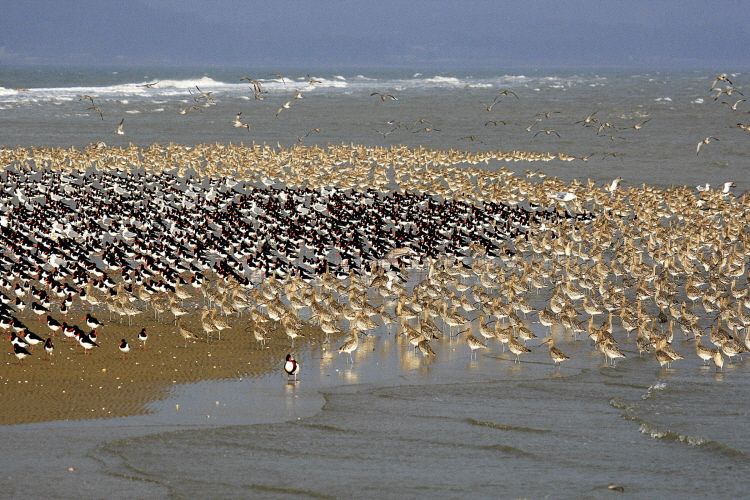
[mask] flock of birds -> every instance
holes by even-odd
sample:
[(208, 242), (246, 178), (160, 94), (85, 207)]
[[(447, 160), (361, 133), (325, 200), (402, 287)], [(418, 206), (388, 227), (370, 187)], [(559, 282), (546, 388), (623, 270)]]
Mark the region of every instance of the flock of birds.
[[(424, 356), (433, 356), (435, 342), (463, 336), (472, 356), (498, 342), (520, 361), (535, 338), (529, 316), (548, 329), (564, 327), (574, 341), (583, 333), (613, 366), (626, 355), (620, 347), (632, 333), (639, 355), (651, 353), (660, 366), (668, 368), (684, 356), (675, 350), (675, 326), (694, 343), (695, 355), (719, 368), (750, 348), (747, 264), (750, 242), (747, 230), (750, 196), (733, 194), (731, 181), (719, 189), (624, 187), (621, 178), (599, 187), (591, 181), (566, 183), (537, 169), (522, 177), (505, 168), (476, 168), (475, 164), (502, 161), (573, 160), (562, 153), (437, 151), (423, 148), (346, 146), (305, 147), (211, 145), (108, 148), (100, 143), (81, 150), (56, 148), (0, 148), (0, 207), (0, 264), (3, 268), (0, 321), (21, 364), (39, 342), (51, 357), (55, 332), (77, 340), (86, 354), (99, 345), (97, 329), (102, 324), (91, 315), (97, 307), (128, 321), (151, 309), (157, 322), (170, 312), (176, 335), (188, 342), (221, 336), (222, 330), (249, 332), (261, 347), (282, 333), (294, 345), (306, 326), (323, 335), (348, 334), (338, 351), (352, 361), (361, 336), (393, 326)], [(47, 324), (51, 336), (45, 341), (20, 321), (29, 300), (28, 311)], [(184, 301), (195, 304), (202, 295), (199, 317), (203, 336), (183, 323), (193, 314)], [(543, 342), (555, 366), (569, 359), (550, 336)], [(85, 318), (89, 333), (66, 319), (75, 307), (90, 309)], [(283, 367), (295, 381), (300, 367), (290, 353)], [(131, 347), (124, 338), (118, 344), (125, 360)], [(593, 114), (581, 122), (606, 128)], [(138, 338), (144, 349), (147, 334), (144, 328)], [(211, 91), (194, 97), (211, 102)], [(234, 126), (244, 126), (239, 113)]]
[[(619, 124), (610, 118), (604, 118), (599, 114), (601, 110), (596, 110), (585, 117), (572, 123), (593, 129), (597, 137), (607, 138), (611, 141), (628, 140), (627, 132), (637, 133), (652, 120), (650, 118), (626, 125)], [(507, 120), (490, 117), (484, 121), (484, 126), (512, 125), (521, 127), (533, 137), (544, 136), (562, 137), (560, 133), (549, 124), (550, 117), (562, 113), (557, 110), (535, 113), (531, 124), (527, 125)], [(733, 82), (725, 75), (720, 75), (712, 83), (709, 92), (716, 92), (712, 99), (723, 105), (727, 105), (733, 114), (742, 112), (741, 105), (747, 101), (743, 98), (732, 101), (719, 101), (724, 95), (728, 98), (734, 95), (744, 96), (740, 89), (733, 86)], [(384, 138), (400, 130), (416, 133), (441, 131), (428, 120), (421, 118), (411, 124), (392, 119), (383, 125), (388, 126), (384, 131), (382, 126), (372, 129)], [(184, 115), (193, 110), (203, 113), (203, 109), (218, 104), (215, 91), (204, 91), (196, 85), (195, 91), (188, 89), (189, 94), (185, 99), (194, 101), (195, 105), (179, 108), (179, 114)], [(261, 78), (243, 77), (239, 81), (247, 81), (253, 93), (254, 99), (259, 101), (268, 98), (269, 90), (263, 84), (269, 80)], [(490, 104), (480, 99), (479, 104), (489, 113), (506, 98), (521, 99), (515, 91), (505, 89), (496, 93)], [(282, 96), (283, 102), (275, 113), (277, 119), (284, 110), (290, 110), (295, 101), (303, 98), (303, 92), (295, 88), (292, 97)], [(243, 120), (245, 110), (236, 112), (234, 120), (226, 120), (235, 128), (243, 128), (250, 132), (252, 126)], [(100, 107), (95, 105), (94, 96), (88, 94), (80, 95), (80, 101), (89, 100), (92, 105), (85, 109), (95, 111), (104, 121), (104, 115)], [(696, 144), (696, 156), (713, 141), (721, 141), (714, 135), (709, 135)], [(374, 91), (369, 94), (383, 101), (397, 101), (398, 97), (392, 93)], [(299, 144), (311, 134), (323, 132), (321, 127), (315, 127), (301, 135), (295, 135)], [(482, 144), (486, 144), (479, 135), (472, 134), (461, 137), (460, 141), (466, 140)], [(297, 82), (310, 86), (323, 83), (308, 75), (306, 82)], [(750, 131), (750, 124), (740, 122), (729, 127)], [(286, 87), (287, 81), (280, 73), (273, 73), (268, 76), (274, 77)], [(137, 85), (149, 89), (158, 87), (159, 81)], [(115, 131), (118, 135), (124, 135), (124, 117)], [(567, 160), (578, 159), (586, 161), (595, 154), (585, 156), (565, 158)], [(604, 158), (611, 156), (616, 158), (622, 154), (615, 152), (605, 152)]]

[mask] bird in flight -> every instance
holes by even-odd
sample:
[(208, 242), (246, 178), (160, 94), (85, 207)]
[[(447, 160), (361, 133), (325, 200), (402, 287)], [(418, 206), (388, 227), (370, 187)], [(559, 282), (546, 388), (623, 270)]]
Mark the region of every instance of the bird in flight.
[(198, 101), (203, 98), (204, 98), (209, 102), (214, 102), (214, 100), (211, 95), (213, 93), (212, 91), (206, 92), (201, 91), (197, 85), (196, 84), (196, 88), (200, 94), (198, 97), (194, 96), (194, 101)]
[(640, 130), (643, 126), (646, 123), (650, 121), (650, 119), (649, 119), (640, 123), (626, 127), (620, 128), (620, 130), (632, 129), (636, 130)]
[(559, 132), (558, 134), (555, 130), (549, 129), (541, 129), (535, 133), (534, 137), (541, 133), (545, 133), (547, 135), (555, 134), (556, 135), (559, 137), (560, 137)]
[(262, 84), (258, 80), (248, 77), (244, 77), (239, 80), (241, 81), (246, 80), (251, 84), (252, 84), (255, 89), (256, 92), (258, 92), (262, 93)]
[(594, 116), (598, 113), (599, 109), (585, 118), (574, 123), (575, 124), (581, 123), (588, 124), (592, 122), (597, 123), (598, 123), (599, 120)]
[(739, 94), (744, 96), (744, 94), (738, 90), (733, 88), (728, 88), (725, 90), (718, 90), (718, 92), (714, 100), (718, 100), (718, 99), (722, 94), (726, 94), (729, 98), (735, 92)]
[(279, 109), (276, 114), (276, 117), (278, 117), (280, 113), (281, 113), (283, 109), (289, 109), (291, 104), (292, 103), (294, 99), (288, 101), (282, 105)]
[(555, 114), (562, 113), (559, 111), (553, 111), (549, 112), (546, 112), (538, 113), (534, 116), (545, 116), (545, 118), (549, 119), (549, 117), (551, 114)]
[(191, 106), (193, 107), (183, 108), (185, 109), (180, 109), (179, 113), (181, 114), (185, 114), (189, 111), (194, 109), (200, 111), (202, 114), (202, 111), (200, 107), (198, 106)]
[(525, 129), (527, 132), (531, 132), (531, 129), (542, 120), (537, 119), (536, 121), (529, 126), (527, 127), (525, 127)]
[(384, 138), (386, 137), (396, 130), (397, 130), (398, 127), (395, 128), (389, 131), (385, 132), (380, 131), (374, 128), (372, 129), (375, 131), (380, 134)]
[(319, 128), (313, 128), (304, 135), (302, 136), (296, 136), (295, 134), (295, 137), (297, 137), (298, 142), (301, 143), (303, 139), (310, 135), (311, 133), (316, 132), (320, 132), (323, 130)]
[(488, 112), (490, 112), (494, 106), (498, 103), (503, 102), (501, 101), (497, 101), (497, 100), (492, 103), (493, 104), (488, 105), (485, 103), (481, 101), (478, 101), (485, 107)]
[(468, 139), (472, 141), (472, 142), (476, 140), (477, 141), (483, 144), (486, 144), (482, 140), (473, 135), (469, 135), (471, 136), (466, 136), (459, 139), (459, 140), (463, 140)]
[(746, 99), (741, 99), (732, 104), (731, 103), (724, 101), (722, 101), (722, 104), (726, 104), (730, 106), (730, 108), (732, 111), (736, 111), (739, 104), (746, 101)]
[(486, 126), (490, 124), (491, 123), (497, 126), (498, 123), (502, 123), (503, 125), (507, 125), (507, 123), (505, 121), (501, 120), (488, 120), (484, 125)]
[(237, 113), (233, 122), (233, 127), (237, 128), (244, 127), (248, 129), (249, 132), (249, 124), (246, 124), (241, 121), (241, 117), (242, 113), (241, 111)]
[(104, 120), (102, 112), (99, 107), (93, 106), (86, 109), (88, 110), (92, 110), (92, 109), (96, 111), (100, 114), (102, 120)]
[(732, 82), (725, 76), (727, 75), (719, 75), (714, 81), (709, 91), (712, 91), (715, 87), (720, 81), (724, 81), (731, 85), (732, 85)]
[(156, 81), (154, 82), (149, 83), (138, 85), (136, 86), (141, 87), (151, 88), (156, 85), (160, 81)]
[(313, 85), (318, 83), (322, 83), (322, 81), (314, 79), (308, 75), (308, 83), (309, 85)]
[(283, 76), (281, 74), (277, 73), (272, 73), (268, 76), (275, 76), (282, 80), (282, 82), (285, 86), (285, 81)]
[(518, 97), (513, 91), (509, 90), (503, 90), (499, 92), (495, 98), (496, 101), (501, 95), (514, 95), (518, 100), (519, 98)]
[(383, 94), (379, 92), (374, 92), (369, 95), (371, 96), (377, 95), (380, 97), (381, 101), (385, 101), (387, 97), (393, 100), (397, 100), (397, 98), (391, 94)]
[(124, 129), (123, 131), (124, 121), (124, 117), (119, 124), (117, 130), (116, 128), (116, 133), (119, 135), (124, 135)]
[(89, 95), (82, 95), (79, 101), (81, 101), (85, 99), (89, 99), (91, 102), (93, 106), (94, 104), (93, 97)]
[(711, 136), (709, 136), (704, 139), (697, 144), (696, 153), (697, 154), (699, 154), (700, 150), (703, 145), (708, 145), (711, 139), (713, 139), (717, 141), (719, 141), (719, 139), (715, 137)]

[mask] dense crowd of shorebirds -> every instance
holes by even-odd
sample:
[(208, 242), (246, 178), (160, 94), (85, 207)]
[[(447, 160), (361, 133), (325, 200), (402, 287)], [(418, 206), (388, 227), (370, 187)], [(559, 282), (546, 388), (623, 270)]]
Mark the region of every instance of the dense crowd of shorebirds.
[[(1, 327), (9, 333), (20, 364), (31, 345), (44, 341), (18, 318), (25, 312), (46, 320), (52, 335), (61, 331), (89, 352), (103, 341), (66, 321), (70, 308), (105, 311), (121, 322), (145, 313), (175, 325), (175, 339), (219, 341), (223, 330), (264, 343), (294, 341), (309, 324), (324, 343), (334, 333), (349, 333), (339, 350), (351, 361), (361, 335), (396, 331), (425, 356), (432, 356), (434, 342), (463, 335), (473, 357), (479, 349), (508, 348), (518, 361), (530, 351), (525, 343), (535, 338), (526, 317), (550, 329), (561, 324), (574, 340), (586, 334), (611, 364), (625, 356), (617, 343), (632, 335), (640, 355), (651, 355), (665, 368), (693, 352), (677, 353), (672, 347), (676, 330), (694, 341), (694, 354), (720, 368), (750, 347), (748, 281), (750, 195), (735, 196), (730, 182), (721, 189), (625, 187), (619, 179), (600, 187), (591, 181), (565, 183), (538, 170), (519, 177), (497, 161), (543, 161), (560, 155), (488, 152), (482, 153), (354, 146), (294, 147), (156, 144), (148, 148), (0, 149), (0, 205)], [(569, 358), (550, 338), (546, 342), (555, 365)], [(199, 314), (202, 331), (191, 331), (183, 322)], [(89, 314), (88, 328), (96, 332), (97, 321)]]

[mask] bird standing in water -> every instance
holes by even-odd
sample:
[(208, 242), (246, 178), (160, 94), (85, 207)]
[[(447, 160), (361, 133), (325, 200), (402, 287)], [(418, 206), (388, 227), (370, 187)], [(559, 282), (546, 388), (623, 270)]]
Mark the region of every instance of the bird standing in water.
[(300, 370), (300, 365), (293, 358), (291, 354), (287, 354), (285, 363), (284, 368), (288, 375), (288, 382), (291, 382), (290, 377), (292, 375), (294, 375), (294, 382), (297, 382), (297, 375)]

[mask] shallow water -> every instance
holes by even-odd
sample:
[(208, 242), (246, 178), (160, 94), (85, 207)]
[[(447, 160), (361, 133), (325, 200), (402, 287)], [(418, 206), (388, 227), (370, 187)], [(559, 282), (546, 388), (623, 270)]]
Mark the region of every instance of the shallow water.
[[(675, 342), (674, 348), (686, 357), (673, 370), (662, 370), (652, 358), (638, 358), (632, 340), (620, 342), (627, 357), (611, 368), (588, 340), (574, 341), (556, 328), (554, 337), (571, 359), (555, 370), (544, 345), (523, 356), (519, 365), (495, 343), (473, 361), (465, 342), (446, 338), (434, 344), (435, 360), (422, 359), (404, 339), (384, 333), (368, 338), (355, 353), (355, 363), (315, 347), (299, 356), (303, 368), (298, 384), (287, 384), (283, 372), (263, 378), (198, 383), (175, 388), (169, 398), (151, 405), (152, 414), (118, 419), (3, 427), (5, 470), (14, 481), (5, 481), (5, 495), (10, 497), (30, 491), (49, 498), (80, 498), (81, 493), (112, 498), (215, 497), (312, 498), (473, 498), (500, 497), (604, 498), (612, 494), (607, 485), (623, 486), (630, 497), (647, 498), (674, 494), (689, 498), (704, 498), (706, 484), (724, 496), (743, 496), (750, 444), (744, 425), (748, 420), (748, 368), (745, 363), (726, 364), (723, 374), (701, 365), (688, 342)], [(39, 461), (45, 455), (48, 482), (21, 472)], [(529, 325), (541, 337), (545, 330), (538, 324)]]

